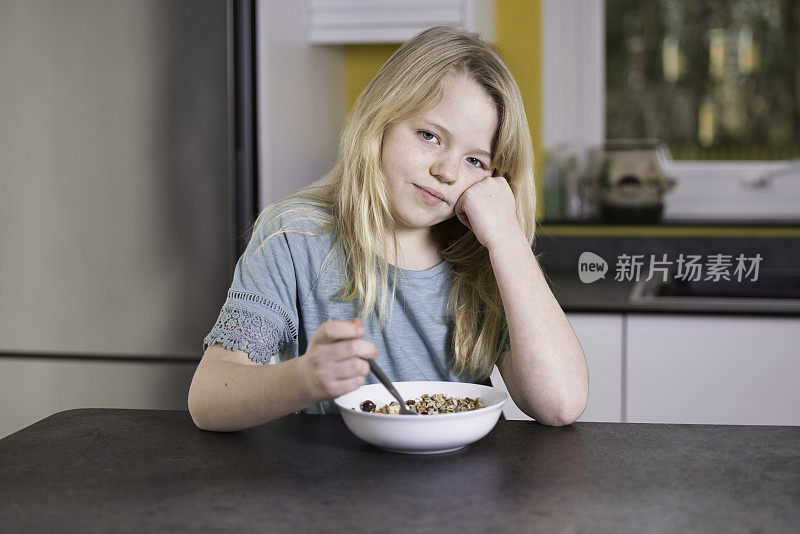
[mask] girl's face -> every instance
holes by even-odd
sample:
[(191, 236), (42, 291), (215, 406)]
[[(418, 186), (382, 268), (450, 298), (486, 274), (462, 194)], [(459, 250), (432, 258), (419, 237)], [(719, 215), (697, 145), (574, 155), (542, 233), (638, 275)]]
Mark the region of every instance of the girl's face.
[[(475, 81), (460, 76), (448, 75), (443, 81), (443, 96), (436, 106), (416, 117), (394, 124), (388, 128), (384, 136), (381, 157), (381, 165), (393, 212), (398, 220), (398, 230), (425, 230), (455, 215), (454, 207), (461, 194), (468, 188), (492, 173), (491, 144), (498, 126), (498, 118), (495, 104), (487, 92)], [(443, 199), (437, 203), (421, 192), (422, 187)]]

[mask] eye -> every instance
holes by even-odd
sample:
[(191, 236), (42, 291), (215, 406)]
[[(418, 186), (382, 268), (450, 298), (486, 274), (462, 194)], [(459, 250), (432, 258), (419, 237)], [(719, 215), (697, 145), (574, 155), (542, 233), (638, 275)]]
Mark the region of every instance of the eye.
[[(438, 139), (435, 135), (431, 133), (426, 131), (421, 130), (417, 132), (417, 133), (421, 135), (424, 140), (429, 141), (432, 139)], [(431, 137), (426, 137), (429, 136)]]
[(478, 163), (478, 165), (472, 164), (473, 166), (482, 168), (484, 170), (488, 169), (487, 168), (484, 163), (480, 160), (476, 158), (472, 157), (470, 157), (466, 159), (469, 160), (473, 160)]

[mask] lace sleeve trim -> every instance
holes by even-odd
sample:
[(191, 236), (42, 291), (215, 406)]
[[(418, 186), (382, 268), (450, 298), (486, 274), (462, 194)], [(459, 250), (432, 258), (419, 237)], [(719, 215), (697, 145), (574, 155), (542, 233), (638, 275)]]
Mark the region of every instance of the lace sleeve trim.
[(226, 348), (234, 351), (241, 350), (247, 352), (252, 361), (269, 365), (272, 356), (280, 351), (281, 345), (281, 337), (279, 328), (274, 322), (259, 314), (229, 305), (225, 305), (222, 310), (216, 323), (204, 342), (203, 350), (216, 343), (220, 343)]
[(240, 291), (230, 290), (228, 293), (228, 299), (238, 299), (257, 303), (270, 309), (276, 313), (282, 318), (289, 329), (292, 339), (296, 341), (298, 334), (297, 327), (289, 314), (288, 314), (283, 307), (268, 299), (259, 295)]

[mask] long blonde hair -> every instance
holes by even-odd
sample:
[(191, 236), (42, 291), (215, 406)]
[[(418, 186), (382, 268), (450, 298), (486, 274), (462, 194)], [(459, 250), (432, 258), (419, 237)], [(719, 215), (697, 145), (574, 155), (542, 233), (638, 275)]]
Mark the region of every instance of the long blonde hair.
[[(507, 180), (516, 200), (517, 219), (531, 247), (534, 239), (536, 201), (532, 144), (521, 96), (513, 76), (497, 51), (474, 33), (448, 26), (437, 26), (424, 31), (402, 45), (384, 65), (360, 95), (347, 117), (342, 131), (335, 165), (320, 181), (268, 206), (261, 212), (254, 225), (296, 212), (320, 228), (312, 236), (334, 231), (336, 249), (342, 253), (345, 269), (345, 282), (336, 298), (356, 302), (359, 316), (366, 319), (376, 310), (380, 287), (379, 323), (382, 330), (385, 325), (389, 264), (381, 255), (385, 243), (394, 243), (395, 259), (398, 254), (395, 223), (381, 169), (381, 148), (385, 132), (390, 125), (418, 115), (434, 106), (442, 93), (442, 81), (449, 73), (461, 74), (481, 85), (495, 102), (500, 123), (492, 143), (493, 165)], [(452, 368), (459, 374), (466, 372), (474, 379), (484, 379), (490, 375), (508, 331), (503, 305), (487, 249), (455, 216), (431, 228), (442, 257), (452, 264), (452, 284), (448, 297), (448, 309), (454, 323)], [(394, 269), (390, 310), (394, 302), (398, 272)], [(266, 238), (294, 229), (282, 226)]]

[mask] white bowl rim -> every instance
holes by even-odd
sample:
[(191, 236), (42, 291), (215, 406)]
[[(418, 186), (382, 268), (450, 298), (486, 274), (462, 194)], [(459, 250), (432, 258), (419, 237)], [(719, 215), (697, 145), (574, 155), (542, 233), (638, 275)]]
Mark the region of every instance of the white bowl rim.
[[(487, 386), (483, 384), (477, 384), (469, 383), (470, 385), (479, 386), (483, 388), (491, 388), (499, 393), (503, 396), (499, 401), (485, 407), (473, 410), (458, 412), (423, 415), (414, 419), (425, 420), (435, 420), (441, 417), (446, 417), (450, 419), (469, 417), (485, 413), (490, 410), (495, 409), (502, 406), (508, 398), (508, 394), (504, 391), (493, 386)], [(365, 412), (358, 409), (346, 407), (342, 406), (338, 399), (343, 396), (348, 395), (356, 391), (346, 393), (332, 400), (342, 413), (358, 414), (360, 416), (397, 419), (396, 415), (404, 415), (409, 416), (409, 414), (387, 414), (372, 412)], [(404, 382), (392, 382), (395, 384), (414, 383), (425, 382), (423, 381), (408, 381)], [(377, 385), (382, 385), (378, 383), (376, 384), (366, 384), (366, 386)], [(431, 383), (437, 383), (445, 381), (431, 381)]]

